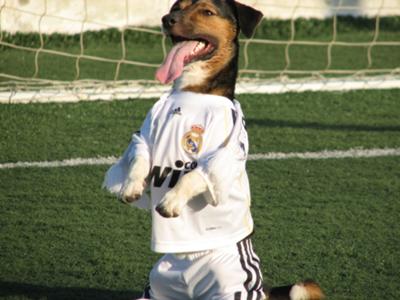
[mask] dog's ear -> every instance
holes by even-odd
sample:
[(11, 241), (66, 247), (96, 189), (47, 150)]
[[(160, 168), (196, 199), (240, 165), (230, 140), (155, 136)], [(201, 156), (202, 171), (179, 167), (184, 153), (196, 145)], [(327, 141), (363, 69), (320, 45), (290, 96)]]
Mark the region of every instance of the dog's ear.
[(235, 3), (237, 11), (239, 24), (240, 28), (245, 36), (249, 39), (253, 34), (256, 27), (264, 15), (259, 11), (249, 6), (240, 3), (235, 1)]

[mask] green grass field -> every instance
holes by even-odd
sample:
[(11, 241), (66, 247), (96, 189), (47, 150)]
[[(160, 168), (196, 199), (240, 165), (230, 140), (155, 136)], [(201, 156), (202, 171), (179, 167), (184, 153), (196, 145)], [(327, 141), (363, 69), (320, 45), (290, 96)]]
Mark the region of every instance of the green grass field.
[[(400, 226), (398, 220), (400, 213), (400, 157), (380, 157), (318, 160), (268, 160), (247, 162), (252, 192), (252, 210), (256, 226), (254, 241), (256, 250), (262, 261), (265, 282), (270, 285), (281, 285), (306, 278), (313, 278), (321, 284), (330, 300), (400, 299), (400, 249)], [(148, 213), (122, 205), (100, 188), (107, 166), (83, 166), (79, 167), (52, 168), (0, 169), (0, 299), (130, 299), (138, 295), (147, 281), (147, 275), (158, 256), (149, 250), (150, 220)], [(324, 149), (375, 148), (400, 148), (400, 90), (342, 92), (340, 93), (310, 93), (274, 95), (239, 95), (247, 120), (251, 153), (320, 151)], [(99, 102), (67, 104), (0, 105), (0, 162), (57, 160), (69, 158), (120, 155), (129, 141), (131, 133), (137, 130), (154, 100), (131, 100), (120, 102)]]
[[(94, 61), (84, 58), (79, 60), (79, 77), (76, 71), (76, 58), (67, 57), (41, 52), (38, 57), (39, 68), (37, 78), (43, 79), (60, 80), (89, 79), (114, 80), (116, 68), (116, 63)], [(332, 64), (328, 68), (339, 70), (357, 70), (370, 68), (377, 69), (394, 69), (400, 67), (400, 45), (374, 45), (371, 49), (372, 66), (368, 65), (368, 45), (347, 46), (341, 45), (334, 45), (331, 49)], [(159, 28), (156, 28), (157, 34), (126, 30), (124, 37), (126, 48), (126, 59), (158, 65), (163, 61), (162, 41)], [(83, 36), (84, 54), (86, 55), (118, 60), (122, 58), (121, 32), (115, 29), (96, 32), (85, 32)], [(284, 69), (287, 63), (285, 57), (286, 44), (263, 44), (251, 43), (248, 48), (249, 69), (269, 71), (275, 71)], [(323, 70), (328, 67), (328, 45), (291, 45), (288, 50), (290, 61), (289, 70), (301, 70), (316, 71)], [(35, 57), (36, 53), (0, 45), (0, 70), (7, 70), (7, 74), (14, 76), (31, 77), (35, 74)], [(338, 17), (336, 42), (373, 42), (375, 33), (375, 19)], [(333, 38), (333, 19), (319, 20), (312, 20), (298, 19), (295, 23), (295, 41), (331, 42)], [(263, 39), (287, 42), (291, 36), (291, 26), (289, 21), (265, 20), (258, 28), (254, 37), (258, 39)], [(54, 50), (76, 55), (81, 53), (79, 35), (67, 35), (53, 34), (43, 36), (45, 50)], [(376, 42), (400, 42), (400, 17), (381, 17), (380, 21), (379, 34)], [(154, 79), (155, 67), (135, 66), (123, 63), (120, 70), (118, 79), (124, 80), (141, 79)], [(3, 41), (11, 44), (37, 49), (41, 46), (39, 34), (21, 34), (11, 35), (4, 33)], [(240, 67), (244, 68), (244, 55), (242, 50), (240, 58)], [(278, 74), (265, 74), (260, 77), (274, 77)], [(0, 76), (0, 81), (9, 80)]]

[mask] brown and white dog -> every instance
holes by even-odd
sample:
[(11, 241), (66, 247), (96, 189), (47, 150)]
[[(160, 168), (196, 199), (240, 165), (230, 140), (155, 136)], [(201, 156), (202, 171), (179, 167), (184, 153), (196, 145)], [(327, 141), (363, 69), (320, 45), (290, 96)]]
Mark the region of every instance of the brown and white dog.
[[(238, 39), (240, 31), (247, 37), (251, 37), (257, 25), (262, 18), (262, 13), (250, 7), (231, 0), (178, 0), (172, 7), (169, 13), (162, 18), (164, 32), (170, 37), (174, 45), (156, 74), (156, 78), (163, 83), (173, 83), (176, 90), (223, 96), (233, 100), (238, 69), (239, 43)], [(189, 172), (180, 179), (174, 188), (169, 191), (158, 206), (157, 211), (164, 217), (177, 217), (188, 201), (197, 195), (206, 191), (207, 185), (203, 178), (195, 172)], [(272, 289), (265, 291), (269, 300), (316, 300), (324, 298), (319, 285), (312, 281), (305, 281), (297, 284)], [(144, 190), (147, 174), (143, 170), (149, 170), (149, 163), (139, 156), (134, 159), (130, 167), (128, 182), (124, 187), (121, 194), (123, 201), (132, 202), (140, 198)]]

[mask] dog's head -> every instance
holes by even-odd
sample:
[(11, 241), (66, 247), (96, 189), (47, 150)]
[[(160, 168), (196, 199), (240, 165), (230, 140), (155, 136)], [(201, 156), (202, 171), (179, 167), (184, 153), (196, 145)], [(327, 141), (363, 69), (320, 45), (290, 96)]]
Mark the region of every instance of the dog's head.
[(157, 79), (163, 83), (175, 82), (176, 88), (198, 92), (218, 94), (232, 98), (237, 74), (238, 44), (238, 35), (241, 30), (246, 37), (251, 37), (255, 28), (262, 17), (262, 13), (250, 7), (231, 0), (178, 0), (172, 7), (169, 13), (162, 18), (164, 32), (170, 37), (174, 45), (156, 74)]

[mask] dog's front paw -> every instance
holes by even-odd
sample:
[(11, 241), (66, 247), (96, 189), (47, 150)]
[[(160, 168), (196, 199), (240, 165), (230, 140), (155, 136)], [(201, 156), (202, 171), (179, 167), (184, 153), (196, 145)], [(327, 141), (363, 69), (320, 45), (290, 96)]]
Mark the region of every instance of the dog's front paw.
[(135, 180), (130, 182), (126, 184), (121, 193), (121, 198), (123, 202), (130, 203), (139, 200), (143, 193), (145, 185), (145, 184), (146, 183)]
[(186, 201), (185, 201), (179, 197), (178, 196), (175, 192), (171, 190), (171, 191), (167, 192), (161, 201), (156, 208), (156, 211), (162, 216), (166, 218), (170, 218), (177, 217), (179, 216), (181, 212), (183, 207), (186, 203)]

